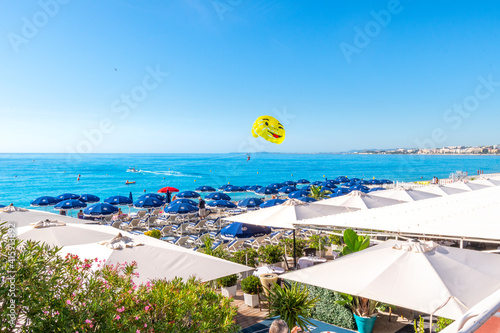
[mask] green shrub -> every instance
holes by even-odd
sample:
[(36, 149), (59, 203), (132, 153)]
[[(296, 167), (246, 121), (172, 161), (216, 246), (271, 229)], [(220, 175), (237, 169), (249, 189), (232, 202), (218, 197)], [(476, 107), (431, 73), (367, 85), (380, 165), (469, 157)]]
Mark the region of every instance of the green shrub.
[(311, 236), (310, 236), (308, 240), (308, 244), (309, 248), (313, 248), (319, 250), (325, 250), (325, 246), (326, 247), (330, 244), (328, 236), (313, 235)]
[(261, 290), (262, 286), (259, 278), (255, 276), (252, 275), (245, 278), (241, 281), (241, 287), (243, 292), (247, 294), (251, 294), (255, 295), (256, 294)]
[(244, 265), (246, 265), (250, 267), (256, 267), (257, 265), (256, 258), (258, 257), (258, 253), (255, 249), (251, 248), (250, 248), (239, 250), (235, 252), (234, 251), (231, 261)]
[(144, 234), (144, 235), (159, 239), (161, 238), (161, 233), (160, 231), (156, 229), (151, 229), (153, 230), (146, 231)]
[[(332, 234), (328, 235), (330, 244), (337, 245), (341, 245), (341, 236), (336, 235)], [(340, 231), (336, 230), (333, 231), (340, 233)]]
[(284, 260), (284, 251), (283, 247), (282, 247), (278, 245), (264, 245), (266, 246), (261, 246), (258, 251), (259, 257), (259, 261), (268, 264), (272, 264), (277, 263)]
[(348, 329), (355, 330), (356, 326), (352, 311), (336, 303), (342, 299), (338, 293), (330, 290), (314, 286), (307, 285), (310, 297), (318, 300), (315, 306), (311, 311), (311, 318), (315, 319), (334, 325)]
[(232, 275), (227, 276), (217, 279), (217, 282), (220, 287), (225, 287), (225, 288), (233, 286), (237, 284), (237, 275), (234, 274)]
[[(7, 289), (6, 284), (0, 285), (0, 299), (10, 302), (0, 302), (0, 331), (14, 331), (12, 324), (17, 325), (16, 332), (137, 332), (236, 332), (239, 328), (233, 323), (238, 308), (231, 306), (231, 300), (217, 293), (206, 284), (190, 279), (184, 283), (180, 278), (169, 281), (157, 280), (138, 286), (133, 283), (135, 264), (95, 267), (104, 263), (93, 260), (82, 260), (74, 255), (58, 256), (59, 249), (31, 241), (23, 241), (7, 236), (8, 228), (0, 223), (0, 277), (12, 276)], [(15, 262), (8, 262), (9, 254), (14, 256)]]
[(453, 320), (445, 318), (439, 317), (438, 316), (438, 320), (437, 320), (435, 332), (439, 332), (443, 330), (448, 326), (453, 323)]
[[(289, 257), (293, 257), (293, 239), (289, 238), (283, 238), (285, 239), (281, 239), (279, 244), (283, 247)], [(307, 241), (308, 240), (302, 239), (296, 239), (296, 247), (295, 245), (296, 252), (296, 256), (300, 258), (304, 255), (304, 249), (308, 246)]]

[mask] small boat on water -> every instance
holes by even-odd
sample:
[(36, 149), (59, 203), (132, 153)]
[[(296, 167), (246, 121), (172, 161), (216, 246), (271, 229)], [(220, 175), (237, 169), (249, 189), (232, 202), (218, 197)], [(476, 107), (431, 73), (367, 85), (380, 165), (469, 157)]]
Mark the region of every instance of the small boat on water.
[(135, 181), (126, 181), (125, 184), (127, 185), (131, 184), (135, 184), (137, 182)]
[(134, 167), (135, 168), (131, 168), (127, 169), (126, 173), (127, 172), (139, 172), (142, 170), (138, 170)]

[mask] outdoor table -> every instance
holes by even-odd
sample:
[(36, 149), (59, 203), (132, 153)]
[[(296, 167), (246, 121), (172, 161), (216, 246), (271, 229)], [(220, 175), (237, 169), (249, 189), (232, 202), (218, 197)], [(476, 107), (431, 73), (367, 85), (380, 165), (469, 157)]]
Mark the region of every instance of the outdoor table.
[(254, 276), (259, 277), (260, 277), (261, 274), (282, 274), (286, 271), (284, 269), (280, 267), (270, 266), (261, 266), (263, 267), (258, 267), (253, 273)]
[(312, 266), (315, 264), (323, 263), (327, 261), (326, 258), (316, 257), (311, 256), (309, 257), (303, 257), (299, 258), (298, 262), (298, 266), (300, 269)]

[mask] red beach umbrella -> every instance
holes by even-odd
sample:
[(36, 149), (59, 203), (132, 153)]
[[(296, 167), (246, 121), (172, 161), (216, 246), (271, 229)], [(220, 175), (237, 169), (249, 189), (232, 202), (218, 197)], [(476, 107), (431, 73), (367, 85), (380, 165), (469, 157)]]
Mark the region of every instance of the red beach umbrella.
[(167, 186), (168, 187), (164, 187), (157, 191), (157, 193), (161, 193), (174, 192), (179, 192), (179, 190), (178, 189), (173, 187)]

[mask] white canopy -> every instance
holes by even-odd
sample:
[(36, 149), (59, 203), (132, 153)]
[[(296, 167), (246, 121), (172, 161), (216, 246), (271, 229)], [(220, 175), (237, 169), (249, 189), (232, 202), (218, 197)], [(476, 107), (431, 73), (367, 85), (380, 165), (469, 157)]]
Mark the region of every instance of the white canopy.
[[(209, 281), (221, 277), (250, 270), (249, 267), (190, 250), (144, 235), (136, 235), (107, 226), (71, 223), (65, 225), (51, 226), (39, 228), (29, 225), (17, 229), (19, 239), (39, 241), (58, 246), (63, 246), (61, 254), (71, 253), (83, 258), (104, 260), (106, 264), (115, 264), (135, 261), (138, 265), (137, 272), (141, 275), (134, 280), (139, 283), (154, 279), (165, 279), (169, 280), (175, 277), (180, 277), (184, 279), (195, 276), (203, 281)], [(120, 233), (129, 239), (122, 244), (133, 245), (122, 249), (113, 249), (104, 243), (109, 242)]]
[(400, 233), (411, 233), (496, 240), (500, 240), (500, 186), (495, 186), (476, 191), (469, 192), (406, 203), (373, 209), (310, 219), (301, 221), (300, 225), (312, 225), (347, 228), (379, 230)]
[(420, 243), (388, 241), (382, 244), (340, 258), (333, 261), (282, 275), (283, 278), (367, 298), (452, 319), (460, 318), (467, 310), (500, 288), (500, 255), (440, 246), (432, 242)]
[(401, 203), (402, 202), (397, 200), (386, 198), (378, 197), (374, 197), (370, 194), (366, 194), (362, 192), (358, 191), (353, 191), (347, 194), (329, 199), (321, 200), (313, 204), (316, 205), (321, 205), (340, 206), (359, 209), (369, 209), (393, 205)]
[(439, 197), (439, 195), (434, 194), (420, 191), (410, 190), (412, 189), (407, 190), (403, 188), (395, 188), (392, 189), (377, 191), (370, 193), (372, 197), (388, 198), (389, 199), (397, 200), (401, 202), (409, 202)]
[(318, 205), (315, 203), (308, 204), (296, 199), (288, 199), (285, 203), (271, 207), (265, 208), (242, 214), (232, 216), (225, 218), (225, 220), (272, 227), (295, 229), (293, 224), (305, 219), (343, 213), (358, 210), (350, 208), (334, 206)]

